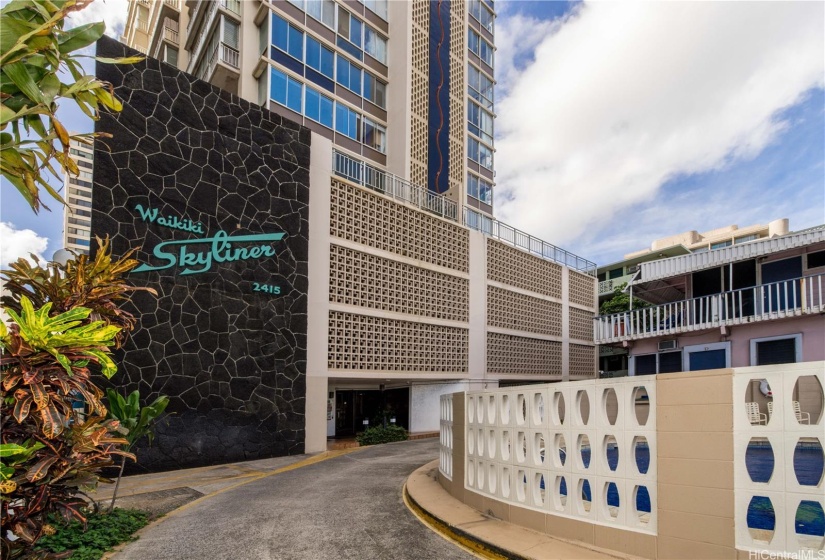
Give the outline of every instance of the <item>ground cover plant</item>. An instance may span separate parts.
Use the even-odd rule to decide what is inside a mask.
[[[408,432],[403,428],[396,425],[389,425],[385,427],[381,426],[371,427],[356,436],[356,441],[362,446],[373,445],[400,441],[404,441],[408,439]]]
[[[49,526],[49,534],[41,538],[37,546],[39,551],[56,555],[71,552],[71,560],[99,560],[103,554],[119,544],[136,540],[133,534],[149,522],[147,514],[138,510],[118,508],[108,513],[96,513],[88,516],[85,528],[83,524],[77,521],[73,521],[67,524],[61,524],[55,519],[53,524]]]

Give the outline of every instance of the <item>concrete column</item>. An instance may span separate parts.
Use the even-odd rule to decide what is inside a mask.
[[[332,166],[332,142],[313,132],[311,140],[310,179],[309,240],[308,336],[307,353],[305,453],[326,451],[327,423],[326,409],[328,385],[328,332],[329,298],[330,202]]]
[[[469,390],[483,389],[482,382],[486,377],[487,368],[486,343],[487,319],[487,271],[486,238],[482,233],[472,230],[469,233],[469,269],[470,275],[469,286],[469,375],[470,381]]]
[[[569,296],[570,288],[570,270],[566,267],[561,267],[562,305],[562,312],[561,316],[562,328],[562,381],[570,381],[570,300]]]

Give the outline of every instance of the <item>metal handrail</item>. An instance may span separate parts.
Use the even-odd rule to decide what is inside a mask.
[[[470,208],[464,206],[464,225],[518,248],[523,249],[534,255],[563,265],[591,276],[596,276],[597,267],[596,263],[560,248]]]
[[[397,176],[372,166],[363,161],[356,159],[333,149],[333,172],[337,175],[358,184],[433,213],[453,221],[458,221],[458,205],[453,201],[440,194],[434,193]]]
[[[594,337],[596,343],[610,342],[644,337],[665,335],[694,330],[754,321],[774,319],[802,314],[820,313],[825,311],[825,294],[823,290],[823,279],[825,274],[821,274],[776,282],[668,303],[655,306],[595,317],[594,322]]]

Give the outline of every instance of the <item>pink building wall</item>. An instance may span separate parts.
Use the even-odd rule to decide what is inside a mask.
[[[723,337],[719,328],[699,333],[686,333],[679,335],[635,341],[630,349],[630,355],[657,353],[657,344],[660,340],[677,338],[679,349],[689,346],[730,341],[731,367],[743,367],[750,366],[750,343],[751,339],[785,335],[802,334],[802,361],[807,362],[825,360],[825,315],[807,315],[793,318],[726,327],[728,335]]]

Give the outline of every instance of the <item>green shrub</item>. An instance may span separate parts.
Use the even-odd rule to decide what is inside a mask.
[[[99,560],[106,551],[121,543],[136,540],[133,534],[148,523],[147,513],[137,510],[116,508],[112,513],[100,513],[88,516],[86,531],[80,522],[74,520],[68,524],[63,524],[55,518],[53,526],[57,531],[52,535],[43,536],[36,544],[40,550],[56,553],[72,551],[71,560]]]
[[[379,426],[369,428],[356,436],[357,443],[362,446],[379,444],[400,441],[408,440],[408,434],[404,428],[394,425],[388,425],[387,427]]]

